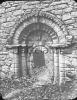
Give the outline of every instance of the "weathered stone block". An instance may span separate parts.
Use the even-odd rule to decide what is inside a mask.
[[[6,18],[2,17],[0,19],[0,23],[6,22]]]
[[[65,4],[70,2],[70,0],[59,0],[61,1],[57,1],[50,3],[53,5]]]
[[[75,19],[69,19],[65,21],[64,21],[67,26],[67,24],[70,25],[71,23],[75,23]]]
[[[15,71],[14,66],[16,65],[12,64],[10,67],[10,71],[13,72]]]
[[[33,8],[32,4],[31,6],[26,5],[28,4],[23,4],[21,8],[22,9],[28,9]]]
[[[4,66],[5,65],[5,61],[0,61],[0,66]]]
[[[12,54],[12,58],[10,54],[9,55],[7,55],[7,59],[8,61],[12,61],[13,60],[14,54]],[[10,55],[10,56],[9,56]]]
[[[6,55],[0,55],[0,61],[2,61],[6,59]]]
[[[73,12],[71,12],[71,16],[73,17],[77,17],[77,11]]]
[[[20,14],[20,15],[24,13],[24,10],[18,10],[14,11],[13,15],[15,16]]]
[[[73,28],[77,28],[77,22],[70,25],[74,26],[73,27]]]
[[[8,2],[4,2],[3,1],[2,6],[6,8],[11,7],[11,4],[7,1]]]
[[[58,15],[58,14],[62,14],[63,10],[62,12],[62,9],[58,10],[52,10],[51,12]]]
[[[1,35],[0,33],[0,38],[5,39],[7,39],[8,36],[9,35],[4,32],[3,31]],[[3,34],[4,34],[4,35],[3,36]]]
[[[58,18],[61,19],[61,15],[57,15]]]
[[[42,7],[42,9],[41,7],[42,11],[51,11],[55,8],[52,6],[46,8]]]
[[[67,29],[71,30],[69,29],[73,29],[73,25],[69,25],[68,24]]]
[[[62,17],[62,20],[67,20],[72,18],[71,14],[70,13],[66,13],[68,14],[64,14]]]
[[[12,16],[12,12],[10,11],[11,12],[6,12],[4,15],[4,17],[9,18],[7,17]]]
[[[13,26],[15,23],[16,22],[5,22],[7,23],[3,23],[1,26],[6,28],[7,27]]]
[[[2,39],[2,44],[6,44],[7,39]]]
[[[10,66],[12,63],[13,62],[6,59],[6,61],[5,59],[6,66]]]
[[[69,30],[69,32],[70,34],[75,36],[76,34],[77,36],[77,28],[76,30],[72,29],[73,30]]]
[[[1,71],[1,76],[0,74],[1,78],[5,78],[6,76],[6,74],[2,72]]]
[[[56,9],[60,9],[67,8],[69,6],[66,4],[62,4],[58,5],[55,5],[54,8]]]
[[[5,9],[6,8],[2,7],[0,9],[0,14],[3,13],[5,13]]]
[[[17,19],[17,17],[13,16],[11,16],[7,18],[7,21],[13,21]]]
[[[2,66],[2,71],[7,72],[8,72],[9,68],[8,66]]]
[[[10,5],[13,7],[17,7],[19,4],[18,0],[16,4],[14,1],[14,3]]]
[[[68,13],[74,10],[73,9],[72,7],[68,7],[68,8],[63,9],[63,13]]]
[[[7,8],[6,11],[7,12],[12,11],[16,9],[15,7],[9,7],[11,8]]]
[[[3,49],[3,46],[1,44],[0,46],[0,51],[4,50]]]

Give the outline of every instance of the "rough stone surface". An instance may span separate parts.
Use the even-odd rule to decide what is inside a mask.
[[[52,0],[55,2],[51,2],[51,0],[47,0],[45,1],[40,4],[39,1],[32,2],[31,0],[31,2],[21,1],[7,1],[1,4],[0,7],[0,68],[2,68],[2,71],[6,72],[7,71],[8,71],[13,74],[14,72],[14,58],[12,54],[11,56],[11,53],[7,53],[11,51],[6,50],[6,47],[5,47],[7,43],[8,38],[12,35],[11,32],[11,30],[15,27],[15,23],[16,24],[18,20],[20,21],[22,15],[25,15],[26,13],[30,13],[38,10],[48,12],[55,15],[56,16],[61,20],[66,27],[66,28],[70,35],[72,35],[77,41],[77,3],[73,0],[62,0],[58,1]],[[70,55],[65,55],[65,65],[66,67],[69,63],[71,66],[70,61],[71,63],[71,59],[73,59],[72,61],[72,65],[75,66],[76,71],[77,69],[77,62],[76,64],[77,59],[75,58],[74,60],[73,57]],[[77,53],[77,51],[75,48],[74,57]],[[5,75],[3,72],[1,77],[5,76]],[[70,70],[66,68],[65,70]],[[3,52],[7,52],[6,54]],[[64,29],[63,31],[65,31]],[[72,70],[74,70],[73,68]],[[10,58],[9,56],[10,55]]]
[[[76,36],[77,32],[76,29],[73,28],[77,28],[76,19],[77,21],[76,16],[77,18],[76,3],[72,0],[64,0],[66,1],[60,0],[62,1],[55,2],[45,1],[41,4],[40,5],[38,1],[32,2],[29,3],[25,1],[23,1],[19,2],[21,1],[9,2],[10,1],[2,3],[0,7],[1,8],[0,11],[0,16],[1,14],[0,21],[1,25],[0,32],[1,45],[5,45],[8,37],[10,35],[10,31],[13,26],[15,25],[17,19],[18,20],[22,14],[25,14],[25,12],[29,11],[35,8],[35,7],[41,10],[42,9],[44,11],[48,11],[56,15],[61,19],[59,20],[63,20],[63,21],[67,27],[67,29],[69,32],[69,34],[74,35],[76,38],[75,34]],[[6,31],[8,30],[9,32]]]

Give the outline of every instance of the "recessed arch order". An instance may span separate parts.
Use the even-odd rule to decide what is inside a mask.
[[[46,25],[50,27],[54,30],[57,35],[57,37],[59,41],[59,43],[63,43],[61,42],[65,43],[66,41],[66,35],[70,34],[68,33],[66,28],[63,22],[57,18],[54,14],[46,12],[39,11],[41,12],[36,12],[28,13],[24,14],[16,23],[16,24],[12,30],[11,29],[10,42],[7,44],[18,44],[19,42],[19,38],[24,28],[25,28],[32,24],[37,23],[41,23]]]

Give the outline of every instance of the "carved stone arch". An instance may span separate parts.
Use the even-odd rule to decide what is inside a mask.
[[[56,83],[56,82],[61,82],[62,81],[62,78],[59,77],[59,68],[62,66],[62,67],[64,67],[64,62],[62,63],[59,62],[59,56],[62,56],[60,55],[60,50],[61,48],[56,48],[58,46],[59,47],[63,46],[63,48],[66,46],[67,43],[67,38],[65,37],[70,34],[69,34],[63,22],[60,20],[54,14],[51,13],[48,13],[48,12],[43,12],[41,11],[39,12],[37,11],[37,12],[32,12],[32,13],[25,13],[25,15],[22,16],[21,19],[18,20],[16,23],[16,25],[14,26],[14,28],[11,30],[11,33],[10,33],[11,34],[9,38],[10,40],[8,40],[8,43],[9,45],[12,45],[11,47],[13,47],[15,49],[14,47],[16,47],[16,50],[15,51],[18,50],[17,52],[18,52],[17,54],[14,54],[16,58],[15,58],[16,68],[18,69],[16,70],[17,76],[20,76],[21,77],[23,75],[25,76],[27,71],[24,70],[27,70],[28,67],[27,67],[26,63],[27,64],[27,60],[25,60],[25,59],[28,59],[26,58],[27,57],[27,55],[25,57],[24,54],[26,54],[25,52],[23,52],[23,48],[21,48],[22,46],[20,46],[18,44],[21,44],[22,42],[19,41],[22,39],[23,36],[26,39],[27,36],[30,34],[27,34],[27,32],[30,33],[30,31],[35,31],[30,26],[33,26],[35,24],[35,28],[36,28],[36,26],[38,26],[37,28],[39,28],[39,29],[42,28],[39,25],[42,25],[43,26],[43,29],[41,29],[42,31],[46,31],[48,34],[51,34],[52,40],[55,41],[51,46],[51,47],[48,48],[50,49],[51,55],[50,55],[51,59],[54,59],[52,61],[50,61],[50,63],[49,63],[48,67],[51,69],[52,68],[51,73],[52,73],[52,75],[54,74],[54,83]],[[26,30],[25,33],[23,32],[24,28]],[[47,27],[47,30],[44,30],[45,29],[45,26]],[[49,66],[51,66],[52,65],[53,67],[50,68]],[[61,72],[60,75],[64,74]],[[52,69],[54,73],[52,73]],[[14,44],[13,46],[12,44]],[[25,47],[27,46],[25,45]],[[26,48],[24,48],[25,50]],[[48,54],[47,56],[49,56]],[[26,66],[26,68],[24,66]],[[20,75],[22,73],[22,75]],[[59,80],[59,78],[61,79]],[[57,42],[55,43],[55,42]],[[63,44],[61,45],[61,44]],[[46,54],[45,55],[46,56]],[[61,58],[63,58],[61,57]],[[16,60],[16,59],[18,59]],[[29,64],[31,64],[29,63]],[[17,65],[17,64],[19,64]],[[34,27],[33,27],[34,28]],[[40,28],[39,28],[40,27]],[[28,30],[29,29],[29,30]],[[54,44],[54,45],[53,44]],[[55,45],[56,44],[56,45]],[[23,56],[22,55],[23,55]],[[29,58],[29,57],[28,57]],[[24,59],[25,58],[25,59]],[[47,58],[46,59],[47,59]],[[54,68],[53,67],[54,67]],[[61,69],[62,70],[62,69]]]
[[[23,29],[33,23],[38,23],[39,22],[45,24],[50,27],[54,29],[53,30],[55,31],[55,34],[56,32],[59,40],[59,43],[65,42],[64,43],[66,42],[66,35],[70,34],[68,33],[66,28],[63,22],[57,18],[54,14],[46,12],[44,12],[40,11],[40,12],[24,13],[26,14],[22,16],[16,23],[16,24],[13,29],[12,29],[10,34],[11,34],[8,40],[8,44],[18,44],[18,39]]]

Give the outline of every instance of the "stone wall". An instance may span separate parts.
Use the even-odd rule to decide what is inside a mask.
[[[11,31],[18,20],[21,19],[22,15],[25,14],[26,11],[28,13],[39,10],[45,11],[51,13],[52,13],[58,17],[63,23],[66,27],[67,30],[70,35],[74,36],[74,40],[76,40],[77,38],[77,3],[73,0],[60,0],[56,1],[58,0],[52,2],[52,0],[46,0],[48,1],[43,1],[40,5],[40,2],[38,1],[27,2],[25,1],[9,1],[3,2],[0,6],[0,71],[2,68],[3,72],[5,72],[0,75],[3,77],[5,77],[5,74],[4,73],[6,73],[8,77],[9,77],[14,74],[14,58],[12,54],[8,52],[10,52],[10,51],[6,49],[6,47],[7,41],[10,35]],[[68,55],[68,57],[66,54],[65,58],[65,62],[69,64],[70,64],[70,60],[74,66],[77,67],[77,65],[76,61],[77,61],[76,57],[74,58],[73,58]],[[77,50],[72,51],[73,55],[76,55],[77,54]]]

